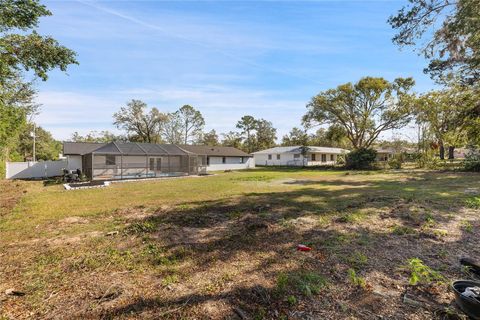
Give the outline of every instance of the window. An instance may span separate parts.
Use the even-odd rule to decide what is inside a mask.
[[[300,154],[294,154],[294,159],[299,159],[300,158]]]
[[[321,162],[326,162],[326,157],[327,159],[326,154],[322,154],[321,157]]]
[[[316,161],[316,155],[315,154],[311,154],[311,161]]]
[[[277,154],[276,158],[278,159],[276,160],[280,160],[280,154]]]
[[[150,158],[149,161],[149,169],[150,171],[154,171],[155,169],[155,160],[154,158]]]
[[[243,164],[244,162],[244,157],[241,157],[240,159],[240,163]]]
[[[222,157],[222,163],[225,164],[226,162],[226,157]]]
[[[156,162],[157,160],[157,171],[161,171],[161,161],[162,159],[161,158],[157,158]]]
[[[268,160],[272,160],[272,155],[270,153],[268,156]]]
[[[210,157],[207,157],[207,166],[210,165]]]
[[[115,155],[106,155],[106,165],[115,165],[116,163],[116,159]]]
[[[330,161],[334,161],[334,156],[332,153],[330,156]]]

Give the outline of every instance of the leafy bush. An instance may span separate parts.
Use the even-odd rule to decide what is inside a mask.
[[[392,158],[388,160],[388,166],[392,169],[401,169],[402,165],[402,159],[401,161],[400,157],[392,157]]]
[[[435,155],[430,152],[425,152],[427,153],[423,153],[418,157],[417,162],[417,166],[420,168],[434,169],[438,169],[440,165],[440,159],[436,158]]]
[[[372,149],[360,148],[353,151],[347,154],[346,159],[346,169],[369,169],[373,168],[373,165],[376,159],[377,153],[376,151]]]
[[[479,150],[471,149],[469,153],[467,155],[463,163],[464,169],[464,170],[469,171],[476,172],[480,172],[480,154]]]

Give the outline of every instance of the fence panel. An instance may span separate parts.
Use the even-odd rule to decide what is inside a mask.
[[[26,162],[6,162],[6,179],[23,179],[40,178],[44,178],[62,175],[62,169],[67,167],[67,160],[57,160],[55,161]]]

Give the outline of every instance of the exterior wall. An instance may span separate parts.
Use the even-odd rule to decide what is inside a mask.
[[[376,160],[377,161],[381,161],[379,162],[386,161],[387,161],[394,156],[392,153],[377,153]]]
[[[301,154],[299,158],[295,158],[293,153],[285,153],[279,154],[281,159],[277,159],[278,154],[274,153],[276,154],[271,154],[271,159],[268,158],[268,154],[254,154],[255,165],[266,166],[304,166],[303,156]]]
[[[254,157],[256,165],[265,166],[310,166],[331,165],[335,165],[337,161],[337,157],[340,155],[335,154],[321,153],[314,153],[315,157],[312,157],[312,153],[308,153],[305,158],[301,155],[297,158],[295,158],[294,153],[280,153],[280,159],[277,159],[277,154],[271,154],[271,159],[268,158],[268,154],[255,154]],[[326,156],[326,161],[322,161],[322,154]],[[330,159],[333,154],[333,160]]]
[[[223,163],[222,157],[209,157],[209,164],[207,167],[207,171],[211,171],[234,170],[239,170],[253,168],[255,167],[255,160],[251,157],[244,157],[244,163],[241,163],[241,157],[225,157],[226,163]]]
[[[82,156],[80,155],[68,155],[67,158],[67,169],[70,170],[74,170],[79,169],[83,171],[82,160]]]
[[[63,173],[63,169],[67,167],[67,160],[58,160],[56,161],[25,162],[6,162],[6,179],[21,179],[44,178],[57,176],[61,176]]]

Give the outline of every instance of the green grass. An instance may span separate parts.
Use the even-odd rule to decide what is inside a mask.
[[[3,182],[8,192],[0,194],[2,205],[0,212],[0,247],[6,250],[4,267],[0,267],[0,278],[7,280],[6,286],[20,286],[28,292],[23,302],[18,302],[24,314],[41,309],[47,317],[63,311],[61,301],[76,294],[80,305],[86,299],[84,290],[98,289],[102,295],[115,281],[148,300],[148,306],[159,307],[158,313],[179,309],[171,318],[186,318],[204,313],[200,302],[195,312],[187,313],[197,305],[184,305],[188,298],[172,301],[171,296],[181,297],[186,291],[199,301],[206,300],[238,301],[253,319],[255,314],[268,318],[276,317],[268,313],[270,305],[282,304],[282,310],[304,306],[304,299],[316,299],[328,283],[340,282],[340,288],[369,287],[363,275],[391,274],[392,262],[377,256],[394,255],[405,249],[425,253],[424,262],[433,259],[431,238],[421,239],[428,232],[446,241],[440,245],[445,252],[439,259],[451,257],[457,246],[465,246],[465,240],[455,242],[451,235],[469,236],[474,247],[478,232],[473,210],[460,210],[465,207],[476,208],[476,198],[466,194],[463,190],[477,186],[480,175],[473,174],[399,171],[348,172],[331,170],[280,168],[262,168],[240,172],[218,173],[212,176],[112,184],[109,188],[66,191],[59,185],[44,185],[39,182]],[[408,269],[419,283],[438,280],[435,273],[412,260]],[[300,242],[314,249],[306,253],[294,250]],[[404,258],[417,255],[410,252],[402,255],[397,265],[405,264]],[[44,302],[53,293],[59,292],[58,297]],[[125,304],[134,303],[125,296],[121,296]],[[84,304],[79,310],[93,310]],[[343,318],[348,317],[333,313],[332,317]],[[119,231],[113,235],[105,236],[110,231]],[[258,301],[249,309],[250,301]],[[97,316],[87,312],[86,318]],[[383,243],[390,241],[389,246],[384,248]]]

